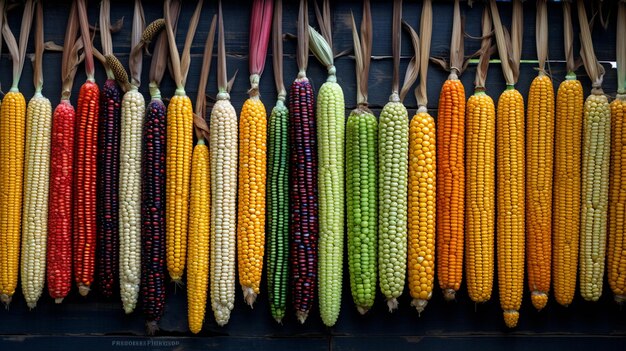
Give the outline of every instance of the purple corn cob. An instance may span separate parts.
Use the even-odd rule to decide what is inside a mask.
[[[118,277],[119,232],[118,195],[119,155],[121,104],[123,92],[114,79],[107,79],[101,91],[100,113],[98,126],[99,130],[97,168],[97,274],[99,292],[105,297],[110,298],[117,291]]]
[[[141,297],[148,333],[151,334],[158,330],[158,322],[163,314],[165,302],[165,279],[166,275],[165,266],[165,166],[166,140],[166,108],[162,100],[153,98],[147,107],[143,131],[142,182],[142,205],[141,209],[142,225],[142,244]]]
[[[292,287],[293,305],[300,323],[304,323],[315,299],[317,278],[318,240],[317,164],[316,132],[314,106],[314,95],[312,87],[307,78],[298,78],[291,86],[289,100],[290,121],[289,125],[290,165],[289,169],[290,193],[290,257],[292,273]]]

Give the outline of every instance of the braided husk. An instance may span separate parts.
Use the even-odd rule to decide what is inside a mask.
[[[274,76],[277,94],[277,100],[285,102],[286,92],[283,75],[283,60],[282,15],[282,0],[276,0],[274,7],[272,37],[272,56]]]
[[[418,87],[416,88],[415,93],[418,105],[421,108],[427,108],[428,97],[427,94],[427,76],[431,42],[432,30],[432,0],[424,0],[422,10],[420,25],[420,60],[419,64],[420,66],[420,82]]]
[[[199,141],[203,139],[208,140],[210,137],[210,132],[208,124],[206,122],[205,117],[207,113],[206,108],[206,87],[210,71],[216,27],[217,16],[214,14],[205,45],[203,56],[202,66],[200,76],[196,102],[195,106],[194,121],[195,132]]]
[[[142,48],[146,45],[142,40],[145,24],[144,12],[141,4],[141,0],[135,0],[131,37],[131,52],[129,58],[129,67],[130,77],[132,86],[138,88],[141,83],[141,75],[143,64],[142,56],[143,52]]]
[[[363,110],[367,110],[368,86],[369,69],[371,60],[372,34],[372,21],[370,4],[370,0],[364,0],[363,7],[363,16],[360,29],[361,34],[359,40],[359,36],[353,14],[351,14],[352,24],[352,32],[356,65],[357,104],[358,105],[357,109]]]
[[[483,8],[482,21],[482,38],[481,47],[479,51],[479,61],[477,67],[475,79],[475,90],[479,91],[484,90],[487,77],[490,57],[493,49],[491,42],[492,25],[492,21],[488,5]]]
[[[603,78],[605,71],[603,66],[598,61],[594,52],[590,29],[586,14],[585,5],[582,0],[578,0],[577,5],[580,28],[581,51],[580,52],[584,65],[586,71],[592,82],[592,94],[603,94],[602,87]]]
[[[25,3],[20,30],[19,45],[17,42],[9,26],[8,21],[4,20],[2,27],[2,32],[11,56],[13,65],[13,80],[11,88],[11,91],[19,91],[18,86],[26,56],[26,51],[35,8],[33,0],[29,0]]]
[[[406,95],[415,81],[416,81],[419,74],[420,64],[420,44],[419,37],[416,31],[407,23],[403,22],[403,26],[409,33],[411,38],[412,44],[414,51],[414,55],[411,59],[406,70],[404,82],[399,95],[400,101],[403,101]]]

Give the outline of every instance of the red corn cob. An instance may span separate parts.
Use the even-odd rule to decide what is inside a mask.
[[[308,78],[297,79],[291,86],[289,101],[290,121],[288,130],[290,150],[290,187],[291,221],[289,230],[290,234],[290,260],[292,264],[292,287],[294,308],[301,322],[305,319],[315,299],[317,276],[318,212],[317,191],[317,155],[314,104],[314,93]]]
[[[82,86],[79,94],[76,118],[76,159],[74,181],[74,244],[74,265],[75,279],[81,295],[86,296],[89,292],[90,287],[93,280],[94,272],[96,241],[96,184],[97,138],[99,103],[99,89],[95,82],[88,80]]]
[[[55,109],[53,116],[51,136],[50,187],[49,197],[47,257],[47,283],[49,295],[58,303],[62,302],[69,292],[71,286],[72,264],[72,182],[74,155],[73,151],[74,143],[74,133],[75,111],[69,100],[63,99]]]
[[[119,265],[118,258],[119,226],[118,182],[119,176],[119,146],[122,90],[114,79],[108,79],[104,83],[100,98],[100,112],[98,128],[100,137],[98,141],[97,188],[97,272],[99,292],[106,297],[111,297],[117,289]]]
[[[154,98],[147,106],[143,132],[142,183],[142,258],[141,295],[143,310],[147,320],[148,332],[154,332],[163,313],[165,301],[165,280],[166,276],[165,263],[165,177],[166,107],[160,99]]]

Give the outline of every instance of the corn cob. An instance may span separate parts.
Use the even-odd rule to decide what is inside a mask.
[[[308,60],[308,13],[306,0],[301,0],[298,21],[298,52],[297,59],[299,72],[290,89],[289,102],[290,121],[288,125],[288,140],[290,147],[290,194],[290,212],[291,220],[289,229],[290,237],[290,248],[292,296],[293,307],[300,323],[304,323],[314,303],[317,279],[318,237],[317,164],[316,125],[314,115],[314,108],[315,98],[312,86],[306,75]]]
[[[415,89],[415,93],[419,108],[411,120],[409,128],[408,219],[408,279],[412,303],[419,315],[423,312],[432,295],[435,271],[436,219],[436,131],[434,119],[427,111],[427,74],[431,40],[432,6],[431,0],[424,0],[420,23],[420,42],[415,31],[407,24],[416,54],[412,62],[414,71],[421,74],[419,86]]]
[[[62,65],[62,91],[60,103],[56,106],[52,118],[50,149],[50,179],[48,209],[47,268],[47,279],[48,293],[57,303],[61,303],[71,289],[72,277],[72,180],[74,166],[74,154],[73,150],[75,138],[74,130],[75,122],[75,110],[69,99],[71,92],[76,69],[72,69],[80,62],[77,52],[79,45],[75,45],[78,29],[78,21],[76,7],[76,2],[72,2],[70,9],[65,35]]]
[[[98,290],[104,297],[112,297],[118,283],[118,247],[119,243],[118,190],[120,125],[122,91],[114,78],[106,79],[101,91],[100,102],[101,106],[98,126],[99,128],[98,134],[102,136],[98,140],[97,203],[97,260]]]
[[[268,295],[272,317],[280,324],[284,317],[286,308],[288,272],[288,219],[289,215],[288,198],[288,153],[287,136],[289,112],[284,103],[286,92],[283,80],[282,19],[282,0],[277,0],[274,7],[272,40],[274,77],[278,94],[276,104],[272,110],[268,121],[267,172],[267,233],[266,244],[268,248],[266,258]]]
[[[618,40],[616,46],[616,57],[618,72],[618,92],[616,98],[611,104],[611,168],[609,208],[609,224],[607,264],[608,268],[608,280],[616,302],[623,303],[626,299],[626,256],[625,252],[626,248],[624,236],[624,228],[626,181],[622,176],[623,172],[626,168],[626,155],[622,150],[626,146],[623,137],[626,133],[626,43],[622,40]],[[618,11],[617,33],[626,33],[626,2],[620,1]]]
[[[519,54],[521,46],[522,26],[522,6],[519,0],[513,1],[513,17],[511,33],[512,53],[509,64],[504,29],[500,20],[495,0],[491,0],[490,3],[498,47],[507,86],[498,101],[496,127],[497,133],[496,137],[497,149],[496,159],[497,165],[497,195],[499,200],[497,204],[497,249],[498,279],[500,302],[506,326],[511,328],[517,325],[523,292],[525,233],[524,213],[525,209],[524,202],[525,197],[524,170],[525,166],[524,153],[524,104],[522,95],[514,88],[519,72]]]
[[[119,219],[118,177],[120,164],[119,159],[120,121],[122,110],[122,89],[115,80],[114,68],[104,62],[107,78],[102,87],[100,98],[100,110],[98,126],[98,137],[97,176],[97,194],[96,198],[97,216],[96,220],[97,236],[96,268],[99,293],[105,297],[112,297],[118,285]],[[100,3],[100,28],[109,28],[110,1],[105,0]],[[112,55],[112,43],[110,31],[106,30],[100,30],[103,55]]]
[[[465,107],[465,93],[463,85],[459,79],[464,67],[462,24],[459,4],[459,0],[454,1],[454,15],[450,55],[450,62],[444,66],[450,73],[447,79],[442,86],[439,98],[437,128],[437,168],[438,172],[437,183],[437,273],[439,285],[443,292],[445,300],[449,301],[454,300],[462,280],[463,266],[465,171],[464,165],[465,127],[464,119]]]
[[[551,79],[545,74],[545,62],[547,58],[548,44],[548,29],[547,6],[546,0],[538,1],[537,18],[537,53],[539,60],[539,75],[531,82],[528,101],[528,109],[526,133],[526,204],[527,230],[526,235],[527,249],[528,285],[531,292],[531,299],[534,306],[539,311],[547,305],[551,278],[552,222],[552,192],[554,129],[554,91]]]
[[[210,138],[211,158],[210,162],[211,186],[211,195],[210,280],[210,293],[212,310],[219,327],[227,324],[230,318],[230,313],[234,307],[235,295],[236,215],[237,173],[237,136],[238,130],[236,113],[230,101],[230,96],[228,90],[223,19],[220,0],[219,8],[218,64],[218,87],[219,91],[216,102],[211,112],[210,127]]]
[[[394,63],[392,93],[387,103],[381,112],[379,122],[378,166],[379,178],[378,182],[379,202],[379,210],[378,267],[380,279],[380,288],[387,301],[389,311],[393,312],[398,306],[398,299],[403,292],[406,276],[407,236],[408,158],[408,149],[409,127],[408,113],[402,102],[404,97],[401,93],[399,83],[399,73],[401,34],[402,0],[395,0],[394,4],[392,49]],[[406,79],[404,85],[409,87],[415,80]],[[405,93],[409,89],[403,89]]]
[[[491,17],[487,5],[483,10],[482,23],[482,32],[484,36],[482,41],[480,57],[476,75],[474,94],[468,99],[466,107],[466,148],[465,169],[466,173],[465,220],[465,265],[466,283],[469,297],[475,302],[485,302],[490,299],[493,287],[494,266],[495,208],[495,142],[496,117],[493,99],[485,91],[485,85],[490,56],[491,38],[487,34],[492,31]]]
[[[578,14],[581,30],[581,55],[586,70],[592,82],[593,88],[584,105],[583,129],[582,177],[580,248],[579,254],[580,294],[586,301],[597,301],[602,293],[605,260],[608,202],[611,131],[610,109],[608,101],[602,90],[602,81],[605,69],[598,63],[594,53],[589,26],[587,20],[584,2],[579,0],[577,4]]]
[[[194,124],[198,140],[192,155],[190,214],[188,239],[189,243],[188,256],[187,285],[188,313],[188,322],[190,330],[194,333],[200,332],[205,316],[207,299],[209,272],[210,228],[211,209],[210,188],[210,159],[209,150],[206,144],[206,140],[210,140],[210,132],[205,120],[206,112],[206,102],[205,91],[210,69],[216,25],[216,16],[213,16],[210,30],[206,41],[198,91],[195,107]]]
[[[266,110],[259,96],[259,82],[264,67],[272,20],[273,2],[269,0],[257,0],[253,2],[250,29],[250,55],[249,60],[251,88],[248,93],[249,97],[243,105],[240,118],[239,179],[238,214],[238,233],[237,237],[239,279],[246,303],[252,307],[259,292],[263,263],[265,239],[265,208],[267,121]]]
[[[208,283],[209,249],[210,231],[209,227],[210,211],[210,197],[209,150],[202,138],[194,148],[192,159],[191,182],[191,192],[189,230],[189,247],[188,254],[189,258],[187,286],[188,300],[188,319],[189,327],[192,333],[200,332],[204,320]]]
[[[149,87],[151,100],[147,105],[142,134],[142,178],[141,217],[142,224],[141,231],[141,305],[146,321],[146,328],[149,335],[153,334],[159,329],[158,324],[164,312],[165,298],[166,261],[165,220],[165,188],[166,130],[166,107],[161,99],[159,87],[168,61],[167,33],[161,33],[158,37],[153,52],[149,76],[150,80]],[[173,2],[170,7],[170,17],[173,21],[173,27],[178,16],[179,2]],[[154,29],[149,25],[143,33]],[[165,27],[165,22],[157,20],[162,23],[160,31]],[[147,41],[142,39],[145,44],[153,40],[151,36]],[[151,35],[156,35],[159,31],[154,30]]]
[[[25,149],[24,150],[25,138],[24,134],[26,127],[26,103],[23,94],[19,91],[18,86],[25,58],[26,49],[34,8],[34,1],[28,0],[25,5],[20,32],[19,45],[13,36],[7,22],[3,24],[3,31],[13,62],[13,81],[10,91],[6,94],[0,107],[0,149],[2,162],[0,162],[0,248],[0,300],[8,307],[17,286],[18,279],[20,252],[22,199]]]
[[[91,44],[89,36],[89,26],[87,22],[86,0],[78,0],[78,9],[82,38],[84,44],[87,79],[80,89],[76,114],[76,159],[73,185],[74,197],[74,210],[73,233],[75,281],[82,296],[86,296],[89,292],[93,280],[95,264],[96,236],[96,173],[99,102],[99,89],[94,79],[94,68]]]
[[[348,241],[348,263],[352,296],[357,309],[361,314],[365,314],[373,305],[376,293],[377,277],[378,186],[378,126],[376,118],[368,108],[367,99],[367,84],[371,54],[372,36],[372,22],[369,0],[365,0],[360,38],[352,15],[352,30],[356,63],[357,83],[357,108],[351,112],[347,120],[346,133],[346,186]]]
[[[336,69],[334,65],[332,43],[332,30],[329,1],[325,0],[323,4],[323,13],[318,12],[318,23],[321,27],[322,35],[309,26],[309,42],[311,50],[328,71],[326,82],[320,87],[317,98],[316,114],[318,153],[318,164],[323,165],[318,171],[319,211],[319,262],[318,289],[320,314],[323,322],[326,326],[333,326],[336,322],[340,313],[343,270],[343,264],[345,208],[345,181],[344,177],[345,157],[345,106],[343,90],[337,82]]]
[[[167,129],[168,137],[166,159],[166,230],[167,267],[170,277],[175,283],[180,284],[185,269],[187,244],[191,162],[193,143],[193,112],[191,100],[186,94],[184,87],[189,68],[188,63],[183,67],[177,48],[171,24],[166,18],[170,57],[172,64],[177,88],[169,103],[167,113]],[[188,54],[195,31],[203,1],[199,1],[191,19],[183,52],[183,58],[188,58]],[[169,13],[170,0],[165,2],[165,14]]]
[[[28,104],[26,122],[25,168],[24,177],[24,197],[22,227],[22,252],[21,267],[22,291],[29,308],[35,307],[43,289],[45,280],[46,261],[48,198],[49,191],[50,137],[50,132],[52,120],[52,110],[50,100],[41,94],[43,83],[43,49],[44,45],[42,4],[38,3],[36,8],[37,22],[35,41],[35,64],[34,76],[35,94]]]
[[[578,262],[580,211],[582,126],[583,114],[583,96],[582,85],[576,78],[574,71],[576,67],[573,55],[573,32],[571,20],[571,6],[569,1],[564,1],[563,6],[564,17],[565,49],[568,73],[564,81],[559,85],[556,102],[555,156],[554,163],[553,206],[553,230],[552,265],[553,287],[556,301],[563,306],[567,306],[572,302],[575,292]]]

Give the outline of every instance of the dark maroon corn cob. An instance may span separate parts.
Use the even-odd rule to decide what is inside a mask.
[[[166,107],[160,99],[153,98],[147,107],[143,131],[142,180],[142,205],[141,209],[142,225],[142,244],[141,297],[148,333],[154,333],[158,328],[158,323],[163,313],[165,301],[165,280],[166,276],[165,263],[166,256],[165,217],[165,165],[166,143]]]
[[[97,264],[98,291],[105,297],[112,297],[117,290],[119,265],[119,214],[118,189],[119,167],[119,151],[121,116],[121,103],[123,92],[114,79],[107,79],[102,88],[100,98],[100,113],[98,127],[98,141],[97,186]]]
[[[290,205],[290,258],[292,274],[292,296],[293,305],[299,320],[303,323],[314,303],[316,291],[318,246],[317,159],[316,132],[314,106],[314,95],[312,87],[307,78],[298,78],[291,86],[289,98],[290,124],[288,128],[290,153],[289,157]]]

